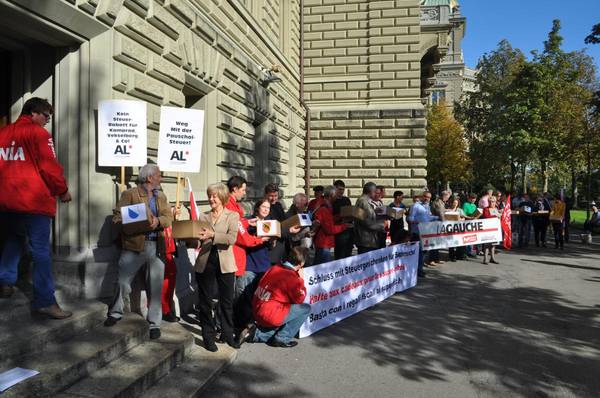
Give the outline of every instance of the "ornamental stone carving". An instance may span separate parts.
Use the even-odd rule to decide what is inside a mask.
[[[422,8],[421,9],[421,22],[432,23],[439,22],[440,20],[440,13],[438,8],[436,7],[424,7]]]

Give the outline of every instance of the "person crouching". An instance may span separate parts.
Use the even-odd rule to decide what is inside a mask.
[[[303,302],[306,295],[306,290],[303,277],[303,268],[307,255],[307,249],[302,247],[293,247],[290,252],[288,262],[272,266],[265,274],[258,285],[253,298],[253,313],[257,326],[250,334],[246,340],[253,342],[265,342],[270,346],[287,348],[296,346],[298,343],[293,338],[307,318],[310,312],[310,305]]]

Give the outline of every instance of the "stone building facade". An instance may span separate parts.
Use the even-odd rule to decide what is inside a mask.
[[[461,44],[452,37],[461,37],[465,19],[457,15],[456,0],[385,0],[379,1],[305,0],[305,98],[311,111],[310,135],[311,183],[325,185],[339,178],[344,180],[352,197],[358,196],[364,183],[371,181],[388,187],[388,196],[394,190],[399,189],[412,196],[426,186],[426,105],[442,58],[448,54],[455,54],[451,43]]]
[[[117,257],[110,217],[118,196],[119,168],[97,167],[97,103],[105,99],[135,99],[147,102],[149,162],[156,158],[161,105],[205,110],[205,129],[201,173],[188,175],[201,201],[208,183],[227,180],[232,174],[244,175],[250,182],[249,199],[257,198],[267,182],[277,182],[286,200],[306,187],[305,171],[309,169],[310,185],[327,184],[340,177],[346,181],[351,197],[357,197],[364,182],[373,181],[411,194],[426,186],[426,128],[424,89],[435,72],[433,66],[448,52],[450,35],[456,24],[435,24],[424,29],[423,25],[422,0],[0,0],[0,127],[16,119],[25,100],[32,96],[46,97],[56,107],[50,129],[74,199],[70,205],[60,205],[51,236],[58,271],[77,293],[87,296],[100,296]],[[173,202],[175,195],[175,175],[165,175],[162,188]],[[455,0],[442,0],[432,7],[450,16]],[[306,127],[307,112],[300,97],[302,74],[310,123]],[[279,64],[278,81],[269,82],[269,67]],[[127,183],[134,182],[138,168],[126,168]],[[306,162],[308,145],[310,164]]]
[[[110,219],[118,195],[119,169],[97,167],[96,134],[97,103],[104,99],[135,99],[147,102],[149,162],[156,158],[160,105],[204,109],[205,128],[201,173],[189,175],[200,200],[205,198],[204,191],[208,183],[227,180],[233,174],[243,175],[251,182],[249,198],[257,198],[266,182],[278,182],[286,198],[304,188],[304,112],[299,99],[300,4],[298,0],[15,0],[1,0],[0,5],[0,121],[3,125],[16,119],[25,100],[33,95],[47,98],[56,108],[49,130],[54,135],[58,158],[63,165],[74,199],[72,203],[60,206],[53,228],[52,240],[59,279],[61,273],[76,274],[85,296],[101,295],[102,287],[98,281],[106,280],[117,255]],[[175,176],[167,174],[163,179],[163,188],[171,201],[175,200]],[[280,82],[266,84],[267,68],[280,64]],[[127,180],[132,186],[138,168],[126,168]]]

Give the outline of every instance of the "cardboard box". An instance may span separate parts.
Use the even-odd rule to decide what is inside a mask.
[[[257,220],[257,237],[281,237],[281,226],[278,220]]]
[[[295,226],[308,227],[312,225],[312,221],[309,214],[305,213],[301,213],[293,216],[285,220],[281,224],[281,228],[284,230],[289,230],[290,228]]]
[[[483,214],[483,209],[479,208],[477,208],[477,210],[470,216],[476,219],[481,217]]]
[[[122,229],[123,234],[128,235],[134,235],[141,234],[152,231],[151,224],[148,215],[150,211],[148,207],[143,203],[121,207]]]
[[[366,212],[362,209],[355,206],[345,206],[340,208],[340,218],[343,219],[356,219],[365,220],[367,215],[366,216]]]
[[[531,215],[532,211],[532,208],[529,206],[521,206],[519,210],[522,213],[520,214]]]
[[[386,213],[388,217],[394,220],[402,219],[405,213],[405,208],[394,207],[388,206],[387,209],[387,213]]]
[[[518,210],[511,210],[511,215],[518,215],[520,214]]]
[[[562,223],[564,218],[562,215],[558,214],[550,214],[549,218],[550,222],[555,223]]]
[[[199,232],[203,229],[207,229],[212,230],[213,228],[211,224],[205,221],[193,220],[184,220],[180,221],[174,221],[172,225],[172,235],[174,239],[198,239]]]
[[[460,213],[457,211],[447,211],[444,213],[444,217],[445,221],[460,221]]]
[[[550,212],[545,210],[540,210],[542,211],[538,211],[534,213],[533,214],[533,215],[538,216],[548,216]]]

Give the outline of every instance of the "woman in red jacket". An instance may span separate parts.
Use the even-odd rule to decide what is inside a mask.
[[[497,218],[501,215],[497,207],[497,198],[491,195],[488,200],[488,207],[483,209],[483,214],[481,218]],[[483,244],[484,252],[483,264],[488,264],[488,258],[490,258],[489,262],[496,264],[499,264],[495,257],[495,247],[493,243],[487,243]]]
[[[307,249],[302,247],[293,247],[290,252],[289,262],[272,266],[265,274],[261,280],[253,298],[253,313],[257,326],[252,327],[247,333],[246,341],[259,342],[265,342],[270,346],[287,348],[296,346],[297,342],[292,340],[310,313],[310,305],[303,303],[306,293],[303,276],[303,268],[307,254]]]
[[[335,195],[337,189],[333,186],[329,186],[325,188],[321,205],[314,214],[315,225],[318,225],[316,235],[314,240],[315,252],[315,257],[313,265],[329,262],[334,259],[330,250],[335,247],[335,235],[344,231],[351,225],[347,224],[335,224],[333,214],[332,205]]]

